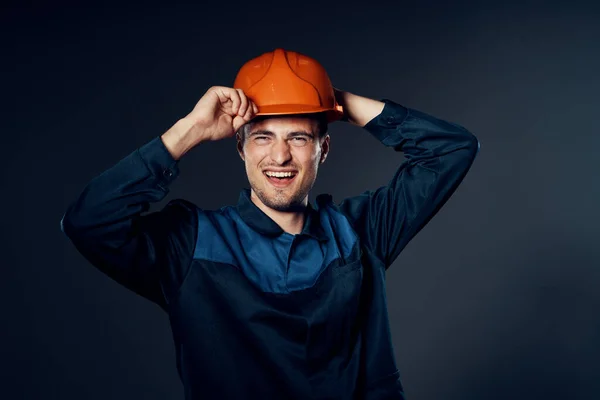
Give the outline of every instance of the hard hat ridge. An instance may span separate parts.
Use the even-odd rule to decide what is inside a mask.
[[[313,58],[297,52],[277,48],[270,52],[265,53],[246,62],[238,72],[233,87],[242,89],[247,96],[258,106],[258,115],[269,115],[302,114],[324,112],[327,116],[328,123],[338,120],[343,116],[343,111],[340,105],[336,103],[333,87],[327,73],[321,64]]]

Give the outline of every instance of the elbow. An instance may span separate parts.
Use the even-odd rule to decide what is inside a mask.
[[[60,231],[68,237],[72,237],[73,226],[68,210],[62,217],[60,221]]]
[[[468,158],[472,160],[476,157],[480,150],[480,143],[477,137],[470,131],[463,127],[461,130],[462,131],[461,140],[462,144],[461,146]]]
[[[460,150],[461,154],[465,154],[469,158],[474,159],[480,150],[480,143],[477,137],[468,129],[465,126],[450,122],[448,124],[452,127],[447,131],[452,132],[452,138],[454,139],[449,142],[453,142],[451,146],[452,147],[452,151],[456,150]]]
[[[474,162],[480,150],[480,143],[476,136],[470,133],[468,133],[463,149],[460,163],[464,166],[464,169],[468,171]]]
[[[81,229],[80,227],[84,225],[79,221],[71,205],[63,215],[60,221],[60,228],[61,232],[71,239],[75,236],[80,234]]]
[[[456,139],[452,145],[446,149],[446,156],[445,158],[449,163],[463,165],[467,168],[469,168],[476,158],[480,150],[480,143],[477,137],[466,129],[464,129]]]
[[[467,147],[469,151],[470,152],[468,153],[472,155],[472,159],[476,157],[480,150],[480,142],[476,136],[471,133],[469,133],[470,137],[469,138]]]

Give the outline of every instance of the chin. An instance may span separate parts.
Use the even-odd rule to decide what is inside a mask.
[[[306,208],[305,207],[302,203],[287,203],[283,204],[279,203],[272,203],[268,204],[264,204],[266,205],[270,208],[277,211],[286,212],[297,212],[302,211]]]
[[[297,193],[282,196],[278,190],[272,190],[272,188],[268,188],[267,190],[261,190],[257,188],[252,188],[260,201],[266,206],[274,210],[285,212],[301,211],[305,208],[303,201],[306,196],[302,196],[301,194]],[[268,194],[266,193],[274,193],[275,194]]]
[[[296,211],[301,209],[304,207],[301,201],[295,201],[290,199],[286,199],[276,198],[270,196],[264,197],[259,196],[259,199],[268,207],[275,210],[280,211]]]

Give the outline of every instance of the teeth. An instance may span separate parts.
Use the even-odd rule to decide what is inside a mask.
[[[278,172],[266,171],[265,174],[272,177],[281,177],[279,178],[286,177],[291,177],[295,175],[293,172]]]

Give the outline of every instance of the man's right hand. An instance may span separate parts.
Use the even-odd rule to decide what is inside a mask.
[[[210,88],[200,100],[189,114],[185,118],[192,120],[199,129],[206,140],[214,141],[233,136],[241,126],[248,122],[258,111],[257,106],[249,99],[246,96],[242,90],[218,86]]]
[[[258,111],[257,106],[244,94],[242,90],[219,86],[214,86],[207,91],[188,115],[180,120],[161,137],[165,145],[173,157],[178,160],[192,148],[204,141],[215,141],[234,136],[240,127],[251,120]]]

